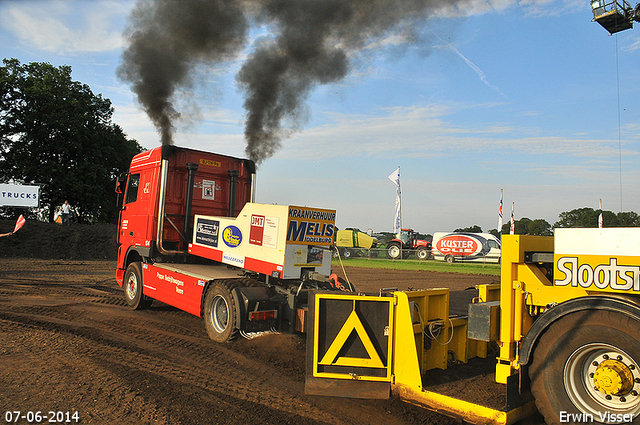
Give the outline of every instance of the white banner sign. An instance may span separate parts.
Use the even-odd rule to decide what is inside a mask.
[[[18,185],[12,184],[0,184],[0,206],[23,207],[39,207],[39,186]]]

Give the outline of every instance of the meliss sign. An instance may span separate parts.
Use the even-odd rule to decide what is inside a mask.
[[[0,184],[0,206],[21,207],[39,207],[39,193],[40,187],[38,186],[21,185],[11,184]]]

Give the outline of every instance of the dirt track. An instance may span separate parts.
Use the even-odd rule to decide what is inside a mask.
[[[43,412],[42,424],[48,420],[48,411],[78,413],[81,423],[92,424],[322,424],[455,424],[455,420],[408,405],[397,400],[369,401],[304,395],[305,344],[301,337],[289,335],[272,335],[250,341],[241,339],[231,344],[218,345],[207,338],[201,319],[158,302],[146,311],[128,310],[114,278],[115,263],[110,261],[55,261],[4,259],[0,263],[0,413],[6,421],[6,411]],[[394,281],[400,289],[445,286],[452,288],[452,303],[459,298],[461,304],[475,293],[463,290],[476,284],[496,281],[496,277],[374,270],[351,268],[346,271],[361,291],[374,292]]]

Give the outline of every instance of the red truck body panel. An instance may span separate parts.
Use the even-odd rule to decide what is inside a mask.
[[[144,293],[149,296],[155,299],[197,316],[201,316],[201,302],[202,294],[206,281],[189,274],[183,272],[179,272],[154,265],[145,263],[143,266],[143,271]]]

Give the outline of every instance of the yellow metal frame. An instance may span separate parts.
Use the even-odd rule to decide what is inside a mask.
[[[629,295],[627,291],[607,289],[600,289],[595,286],[584,288],[580,286],[560,286],[551,282],[536,264],[525,263],[525,252],[532,251],[554,253],[554,276],[562,278],[562,272],[558,272],[557,265],[559,258],[563,256],[554,251],[554,237],[547,237],[524,235],[502,235],[502,254],[500,300],[501,317],[500,322],[500,351],[496,368],[496,382],[506,383],[508,377],[518,372],[519,368],[518,348],[533,323],[533,316],[544,312],[548,305],[554,305],[573,299],[604,292],[624,294]],[[577,264],[592,264],[608,263],[610,256],[586,255],[571,254],[576,257]],[[638,257],[614,255],[620,264],[637,264]],[[577,231],[585,231],[585,229],[575,229]],[[574,229],[565,229],[566,232]]]
[[[532,414],[535,410],[533,402],[507,412],[486,407],[425,390],[422,381],[422,373],[433,368],[446,369],[450,351],[454,352],[457,360],[464,362],[482,352],[486,355],[486,343],[466,339],[467,320],[463,318],[449,318],[449,289],[443,288],[419,291],[393,292],[391,297],[378,297],[344,294],[315,294],[313,377],[325,378],[391,382],[391,392],[407,402],[439,412],[457,416],[474,423],[495,424],[512,424]],[[360,367],[379,367],[371,355],[367,358],[341,358],[337,355],[347,337],[355,330],[366,348],[371,339],[366,330],[358,325],[355,303],[360,300],[384,302],[389,304],[389,355],[388,374],[384,377],[356,376],[352,374],[328,373],[317,373],[317,365],[327,364]],[[321,299],[352,300],[354,308],[322,358],[318,355],[319,321],[318,313]],[[442,327],[438,342],[432,341],[431,348],[424,349],[424,330],[431,323],[437,323]],[[497,297],[497,285],[481,285],[480,290],[480,302]]]
[[[640,257],[631,255],[635,248],[640,233],[631,235],[622,234],[623,230],[600,231],[602,235],[579,228],[573,233],[566,229],[567,234],[558,232],[556,238],[525,235],[506,235],[502,237],[501,284],[479,285],[479,296],[474,302],[500,301],[499,352],[496,367],[496,382],[506,384],[509,377],[519,372],[519,349],[536,316],[544,313],[547,307],[573,299],[604,292],[622,294],[626,296],[637,295],[638,287],[637,279],[629,275],[621,276],[620,272],[608,271],[616,267],[637,267]],[[474,423],[511,424],[535,413],[534,401],[509,411],[496,410],[425,390],[423,386],[422,373],[434,368],[445,369],[450,351],[454,353],[456,360],[464,362],[475,356],[486,356],[488,343],[466,339],[467,319],[449,317],[449,290],[445,288],[404,292],[393,292],[391,297],[378,297],[343,295],[319,295],[327,297],[385,301],[389,304],[390,359],[387,376],[377,380],[389,380],[392,392],[405,401],[437,411],[457,416]],[[556,281],[552,282],[540,264],[525,262],[528,252],[553,254],[553,271]],[[336,338],[339,346],[354,329],[362,339],[370,338],[350,316]],[[344,364],[362,367],[377,364],[370,359],[343,360]],[[433,324],[441,332],[429,345],[425,332]],[[325,357],[337,364],[337,350],[330,350]],[[334,374],[329,377],[354,380],[354,376]],[[599,248],[602,241],[609,243],[605,250]],[[316,320],[314,330],[317,341],[318,324]],[[613,236],[620,238],[621,242],[611,242]],[[603,256],[601,251],[613,251]]]
[[[529,416],[535,412],[535,406],[533,402],[507,412],[490,408],[433,392],[424,389],[422,383],[421,372],[430,362],[420,361],[419,350],[420,345],[413,344],[416,328],[411,318],[410,301],[415,301],[415,293],[394,292],[396,303],[395,310],[396,330],[394,342],[393,373],[392,392],[402,399],[410,403],[443,413],[452,414],[465,420],[480,424],[512,424]],[[454,337],[447,348],[455,350],[460,361],[466,361],[470,358],[475,357],[478,342],[466,339],[466,323],[460,328],[464,319],[452,319],[454,329],[459,328],[458,339],[454,330]],[[496,286],[482,286],[480,296],[495,295]],[[428,290],[419,295],[429,299]],[[434,362],[442,365],[442,358]],[[446,368],[446,354],[443,361]],[[459,343],[465,339],[465,345]],[[448,302],[448,289],[436,291],[447,291]],[[483,347],[486,354],[486,343]]]

